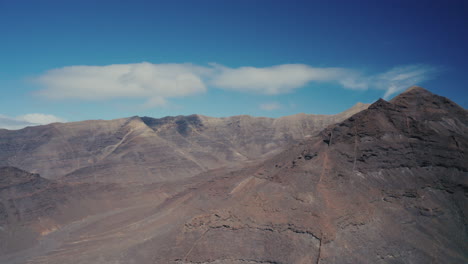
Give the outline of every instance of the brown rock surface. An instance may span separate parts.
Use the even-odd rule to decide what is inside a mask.
[[[0,263],[23,263],[28,258],[40,255],[54,249],[69,235],[71,231],[92,219],[124,210],[132,210],[149,201],[153,206],[163,201],[167,196],[167,192],[173,193],[173,190],[164,189],[154,185],[144,186],[132,185],[123,187],[116,184],[94,183],[83,183],[73,184],[44,179],[39,174],[32,174],[13,167],[0,167]]]
[[[39,245],[54,245],[40,251],[35,245],[19,252],[28,257],[30,263],[114,263],[242,264],[265,263],[273,264],[326,263],[467,263],[468,161],[468,112],[447,99],[433,94],[419,87],[414,87],[390,101],[379,100],[367,109],[306,139],[293,144],[268,159],[205,171],[193,177],[151,185],[124,186],[118,193],[131,193],[128,207],[111,205],[79,221],[65,224],[55,231],[37,238]],[[5,263],[24,263],[23,259],[11,257],[1,259]],[[193,121],[179,135],[196,128],[197,121]],[[246,143],[235,151],[256,151]],[[161,125],[146,120],[146,126],[152,130]]]
[[[215,168],[234,165],[242,161],[260,159],[267,155],[280,151],[289,144],[313,135],[328,125],[341,121],[369,106],[361,103],[342,113],[328,116],[299,114],[276,119],[259,117],[239,116],[224,118],[213,118],[199,115],[168,117],[157,119],[146,117],[134,117],[107,121],[99,120],[31,127],[13,131],[0,129],[0,166],[12,166],[36,173],[48,179],[56,179],[64,176],[69,181],[81,182],[85,181],[126,182],[159,182],[179,180]]]

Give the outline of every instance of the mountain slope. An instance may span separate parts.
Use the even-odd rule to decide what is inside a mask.
[[[88,121],[32,127],[14,131],[0,130],[0,166],[12,166],[40,174],[47,179],[55,179],[63,177],[68,181],[79,182],[87,181],[124,182],[154,182],[173,181],[192,176],[210,169],[235,165],[241,162],[259,159],[282,150],[287,145],[312,135],[330,124],[340,121],[368,107],[364,104],[358,104],[352,108],[340,114],[330,116],[301,114],[277,119],[240,116],[225,118],[214,118],[196,115],[171,117],[157,119],[146,117],[135,117],[105,121]]]
[[[345,121],[323,131],[320,136],[290,149],[267,161],[249,173],[243,172],[210,186],[199,192],[210,192],[210,198],[203,197],[187,206],[199,208],[203,211],[184,223],[184,227],[172,235],[175,250],[164,252],[172,257],[158,260],[162,263],[173,258],[178,263],[307,263],[467,263],[468,257],[467,238],[468,159],[466,152],[468,145],[468,116],[466,111],[447,99],[433,94],[421,88],[413,88],[389,102],[381,100]],[[140,246],[140,254],[158,243]],[[206,200],[222,200],[205,208]]]
[[[156,185],[127,185],[123,186],[115,184],[97,183],[67,183],[44,179],[40,175],[31,173],[12,167],[0,167],[0,263],[25,263],[27,259],[37,257],[54,250],[62,244],[67,238],[80,231],[83,226],[97,225],[101,227],[110,227],[119,221],[119,215],[125,214],[129,217],[142,217],[142,213],[154,208],[168,197],[168,193],[174,193],[177,188],[167,187]]]
[[[138,211],[124,211],[116,215],[110,214],[80,226],[57,246],[57,250],[32,259],[27,263],[176,263],[183,264],[232,263],[236,264],[271,263],[467,263],[468,165],[466,153],[468,145],[468,112],[445,98],[433,94],[421,88],[412,88],[389,102],[379,100],[367,109],[335,125],[330,126],[317,135],[295,144],[271,158],[236,169],[219,168],[173,183],[179,191],[153,207],[149,204]]]

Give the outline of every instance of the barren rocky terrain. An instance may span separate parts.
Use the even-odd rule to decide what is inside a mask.
[[[103,263],[245,264],[262,263],[278,264],[373,263],[468,263],[467,230],[468,197],[468,112],[448,99],[434,94],[420,87],[412,87],[390,101],[379,100],[371,105],[360,105],[342,114],[330,117],[301,115],[276,119],[241,116],[221,119],[201,116],[173,117],[158,119],[136,117],[110,121],[91,121],[26,128],[18,131],[0,131],[0,159],[6,167],[0,169],[0,215],[1,263]]]
[[[311,115],[301,114],[274,119],[261,117],[239,116],[224,118],[215,118],[197,115],[168,117],[158,119],[147,117],[133,117],[107,121],[99,120],[30,127],[14,131],[0,129],[0,166],[13,166],[34,173],[38,173],[43,177],[49,179],[65,179],[69,181],[82,182],[86,180],[90,182],[164,182],[186,178],[211,169],[235,165],[241,162],[257,160],[277,152],[292,143],[300,141],[317,133],[328,125],[341,121],[369,106],[359,103],[350,109],[337,115]]]

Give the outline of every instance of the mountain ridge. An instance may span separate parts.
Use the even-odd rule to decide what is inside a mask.
[[[225,118],[215,118],[198,115],[167,117],[162,118],[134,117],[104,121],[89,121],[62,123],[33,127],[12,131],[0,130],[0,165],[8,165],[39,173],[45,178],[56,179],[60,177],[70,181],[134,181],[151,182],[177,179],[183,177],[189,177],[206,170],[224,166],[232,166],[240,162],[261,158],[281,150],[286,145],[312,135],[329,124],[342,120],[356,112],[366,108],[366,104],[359,104],[349,110],[337,115],[324,116],[308,115],[287,117],[279,119],[244,116],[237,116]],[[123,173],[134,176],[128,178]]]
[[[119,120],[126,120],[134,118],[144,118],[161,119],[183,117],[194,116],[198,116],[204,118],[222,119],[226,119],[238,117],[262,118],[271,119],[279,119],[293,117],[298,115],[315,116],[330,116],[344,114],[348,112],[358,111],[363,109],[371,104],[366,103],[358,102],[346,110],[345,110],[335,114],[316,114],[300,113],[284,116],[276,117],[256,116],[244,114],[245,115],[237,115],[221,117],[215,117],[199,114],[180,115],[159,117],[139,116],[138,115],[120,118],[114,119],[93,119],[77,121],[65,122],[56,122],[48,124],[43,125],[39,125],[29,126],[23,128],[17,129],[12,129],[0,128],[0,130],[16,131],[19,130],[32,127],[44,126],[53,125],[73,123],[86,122],[97,122]]]
[[[364,110],[326,127],[311,136],[288,142],[282,149],[263,158],[203,171],[194,176],[147,184],[111,183],[118,191],[114,193],[107,183],[100,183],[101,188],[109,190],[110,204],[100,205],[98,214],[80,209],[82,205],[75,206],[76,210],[83,212],[80,222],[65,222],[55,232],[38,237],[44,245],[49,237],[59,237],[52,249],[38,252],[27,247],[16,254],[28,256],[30,264],[139,263],[207,264],[284,263],[300,264],[355,263],[466,263],[468,259],[466,241],[468,237],[468,156],[468,113],[446,98],[435,95],[421,96],[422,89],[412,89],[389,101],[380,99]],[[199,125],[197,116],[177,124],[176,120],[165,120],[166,127],[156,135],[162,138],[173,137],[184,140],[175,148],[184,152],[183,144],[194,143],[190,138],[209,128]],[[122,133],[119,143],[125,137],[135,144],[149,144],[145,137],[155,140],[154,128],[161,128],[160,120],[147,119],[148,125],[142,125],[142,120],[134,119],[128,129],[134,128],[136,134]],[[242,117],[224,124],[241,135],[246,126]],[[81,192],[92,194],[88,188],[95,184],[60,181],[66,186],[84,186]],[[115,206],[123,201],[116,198],[127,192],[127,205],[136,203],[137,207]],[[122,150],[118,147],[110,150],[117,154]]]

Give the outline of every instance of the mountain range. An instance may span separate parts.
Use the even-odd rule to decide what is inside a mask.
[[[63,179],[82,182],[86,179],[103,182],[154,182],[176,180],[192,176],[205,171],[223,166],[231,166],[241,162],[256,160],[280,151],[286,146],[311,136],[332,123],[339,122],[368,107],[368,104],[359,103],[350,109],[337,115],[315,115],[299,114],[275,119],[271,118],[244,116],[237,116],[225,118],[214,118],[199,115],[168,117],[158,119],[147,117],[132,117],[107,121],[99,120],[68,123],[58,123],[42,126],[29,127],[19,130],[0,130],[0,166],[12,166],[36,173],[48,179]]]
[[[280,264],[371,263],[468,263],[467,229],[468,195],[468,111],[446,98],[434,94],[420,87],[412,87],[389,101],[379,100],[370,105],[359,104],[347,111],[334,116],[296,115],[275,119],[244,116],[214,118],[197,115],[160,118],[136,117],[107,121],[89,121],[32,127],[14,131],[0,129],[0,178],[0,263],[103,263],[251,264],[258,263]]]

